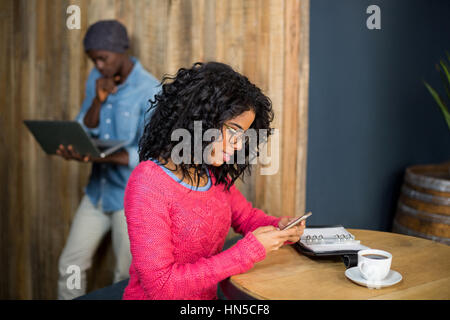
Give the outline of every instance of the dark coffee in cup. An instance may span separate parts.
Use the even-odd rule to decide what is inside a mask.
[[[383,255],[377,254],[365,254],[361,256],[363,256],[363,257],[371,259],[380,260],[387,259],[389,258]]]
[[[373,284],[373,282],[381,281],[386,278],[389,273],[392,260],[392,254],[386,251],[374,249],[366,249],[358,251],[358,268],[360,272],[362,277]]]

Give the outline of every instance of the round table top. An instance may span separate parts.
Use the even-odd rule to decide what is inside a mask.
[[[253,268],[245,273],[233,276],[227,279],[222,287],[225,295],[230,299],[242,299],[243,296],[256,299],[285,300],[300,300],[305,299],[312,300],[329,299],[333,300],[356,299],[450,299],[450,246],[424,239],[394,233],[354,229],[347,229],[364,245],[373,249],[379,249],[387,251],[393,255],[391,269],[399,272],[402,276],[402,281],[392,286],[379,289],[372,289],[356,284],[345,276],[346,267],[340,257],[316,258],[303,255],[290,245],[286,245],[278,250],[268,253],[265,259],[255,264]]]

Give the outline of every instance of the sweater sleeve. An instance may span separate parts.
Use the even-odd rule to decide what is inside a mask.
[[[142,162],[135,168],[130,177],[125,192],[124,205],[128,228],[133,267],[139,278],[140,283],[148,298],[153,299],[185,299],[197,295],[203,289],[217,284],[221,281],[233,275],[245,272],[252,268],[255,263],[264,259],[266,254],[264,247],[251,232],[232,247],[216,255],[200,259],[191,263],[179,263],[174,259],[173,250],[170,211],[170,197],[164,195],[157,186],[162,183],[152,176],[152,172]]]
[[[261,210],[253,207],[251,202],[247,201],[247,200],[237,188],[233,183],[230,189],[230,203],[232,214],[232,226],[235,231],[243,235],[247,234],[262,226],[272,225],[278,228],[278,223],[281,218],[268,215]]]

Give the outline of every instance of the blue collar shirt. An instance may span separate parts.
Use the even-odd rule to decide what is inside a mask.
[[[135,57],[130,57],[134,64],[133,68],[124,83],[117,86],[118,91],[114,94],[109,94],[107,98],[102,104],[100,112],[99,125],[95,128],[87,128],[84,123],[84,117],[89,109],[96,94],[96,80],[103,75],[94,67],[90,73],[86,85],[85,97],[80,111],[76,119],[90,136],[102,140],[124,140],[128,142],[124,149],[128,152],[129,158],[128,166],[106,163],[93,163],[88,185],[84,190],[93,204],[97,205],[101,198],[104,212],[122,210],[125,187],[132,170],[139,164],[138,146],[139,138],[143,135],[144,125],[151,116],[147,111],[150,106],[149,100],[154,100],[154,96],[159,90],[159,81],[145,69]]]

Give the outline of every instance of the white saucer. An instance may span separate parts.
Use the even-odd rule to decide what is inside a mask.
[[[362,276],[360,272],[358,266],[347,269],[345,272],[346,277],[352,281],[362,286],[369,287],[367,288],[374,289],[372,288],[378,289],[391,286],[396,284],[402,280],[401,274],[391,269],[385,279],[375,282],[367,280]]]

